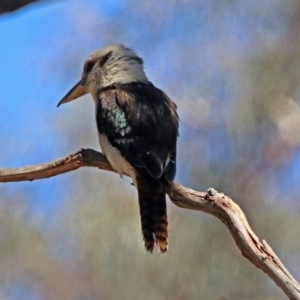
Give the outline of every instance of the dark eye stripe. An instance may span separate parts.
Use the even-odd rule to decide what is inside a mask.
[[[107,61],[112,53],[112,51],[108,53],[104,56],[102,58],[99,63],[99,66],[102,67]]]
[[[85,66],[84,69],[85,72],[90,72],[95,64],[97,62],[93,61],[88,61]]]

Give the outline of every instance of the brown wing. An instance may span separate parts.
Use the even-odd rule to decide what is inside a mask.
[[[167,183],[172,184],[176,171],[176,142],[178,134],[178,117],[176,111],[176,105],[160,90],[155,87],[151,84],[135,83],[114,85],[101,91],[99,95],[100,99],[97,111],[97,122],[99,131],[105,134],[112,145],[117,148],[126,160],[137,169],[143,169],[142,172],[146,170],[149,175],[154,179],[164,179]]]

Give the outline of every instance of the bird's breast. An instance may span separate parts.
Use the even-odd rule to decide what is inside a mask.
[[[124,159],[117,148],[113,147],[109,141],[108,140],[105,134],[98,133],[99,140],[102,151],[113,168],[113,169],[119,173],[121,177],[125,174],[126,175],[130,176],[132,178],[135,185],[136,186],[135,169]]]

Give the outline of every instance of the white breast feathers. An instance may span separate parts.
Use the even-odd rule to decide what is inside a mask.
[[[120,152],[116,148],[111,145],[107,138],[104,134],[98,134],[99,138],[100,145],[103,153],[106,157],[113,168],[115,170],[119,173],[121,178],[124,174],[131,177],[135,186],[137,186],[136,183],[136,173],[134,168],[121,156]]]

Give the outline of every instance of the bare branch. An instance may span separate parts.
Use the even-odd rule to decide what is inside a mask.
[[[171,198],[173,203],[183,208],[202,211],[210,214],[218,218],[226,225],[235,241],[242,253],[249,261],[262,270],[279,286],[290,299],[300,299],[300,286],[283,264],[271,248],[263,239],[262,244],[256,235],[252,230],[243,212],[237,204],[228,197],[221,193],[219,193],[212,189],[209,189],[207,193],[199,192],[193,190],[185,187],[175,182],[174,188],[174,192]]]
[[[81,149],[80,151],[73,153],[68,156],[48,163],[20,168],[0,169],[0,182],[32,181],[33,180],[47,178],[75,170],[80,167],[87,166],[93,167],[97,167],[104,170],[113,171],[111,166],[103,154],[91,149]]]
[[[198,192],[183,186],[175,182],[174,187],[174,191],[170,198],[173,203],[182,208],[196,210],[211,214],[219,219],[226,225],[235,241],[242,253],[250,262],[263,271],[277,284],[290,299],[296,300],[300,300],[300,286],[264,239],[262,243],[252,230],[243,212],[238,205],[229,198],[223,194],[218,192],[211,188],[206,192]],[[91,149],[81,149],[81,150],[66,157],[49,163],[21,168],[9,169],[0,169],[0,182],[11,182],[31,180],[46,178],[68,172],[84,166],[95,167],[110,171],[114,171],[103,154]]]
[[[0,14],[8,12],[11,12],[20,8],[28,4],[39,1],[37,0],[0,0]]]

